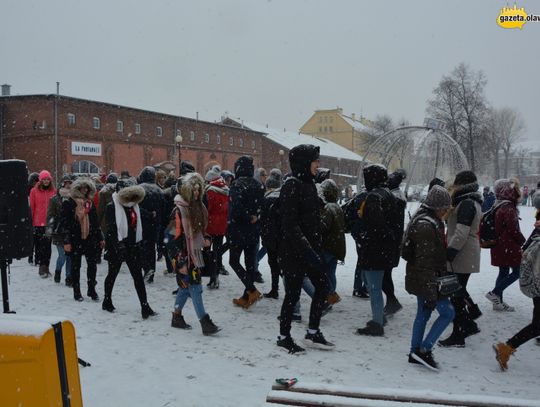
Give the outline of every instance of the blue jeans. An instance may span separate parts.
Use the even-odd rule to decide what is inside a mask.
[[[512,273],[510,273],[510,267],[506,266],[499,266],[499,272],[498,276],[496,280],[495,287],[492,291],[495,294],[503,301],[503,291],[517,280],[519,279],[520,270],[519,266],[517,267],[512,267]]]
[[[304,277],[302,285],[302,287],[306,293],[310,298],[313,298],[315,292],[315,288],[308,277]],[[301,313],[301,309],[300,300],[294,305],[293,315],[300,315]],[[284,283],[285,285],[285,279],[284,281],[283,279]]]
[[[179,288],[176,296],[175,305],[175,310],[182,310],[188,298],[191,297],[194,308],[198,318],[200,321],[206,314],[206,312],[203,304],[202,295],[203,290],[201,284],[191,284],[186,288]]]
[[[326,267],[329,283],[329,294],[335,293],[337,283],[336,278],[337,258],[333,255],[327,252],[323,252],[321,257]]]
[[[384,317],[384,302],[382,292],[382,283],[384,274],[384,270],[362,270],[363,275],[365,279],[367,287],[370,297],[371,308],[372,312],[372,320],[379,324],[383,327]]]
[[[66,272],[65,276],[67,277],[71,277],[71,267],[72,257],[70,256],[66,256],[63,245],[55,245],[57,250],[58,256],[56,263],[56,267],[55,270],[61,270],[65,263],[66,267]]]
[[[436,304],[436,309],[439,314],[439,316],[433,324],[424,340],[424,335],[427,323],[432,315],[432,310],[424,308],[424,298],[417,295],[417,313],[413,325],[411,344],[411,352],[421,349],[427,351],[431,351],[434,344],[454,318],[455,312],[450,300],[446,298],[438,300]]]

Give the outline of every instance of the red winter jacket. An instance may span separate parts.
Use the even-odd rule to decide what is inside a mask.
[[[30,193],[30,206],[32,217],[32,225],[35,227],[43,227],[47,225],[47,211],[49,203],[51,199],[56,193],[55,188],[51,185],[49,189],[45,190],[40,188],[41,185],[39,181],[32,189]]]
[[[210,183],[206,190],[208,206],[208,224],[206,233],[213,236],[218,236],[225,235],[227,229],[228,207],[229,190],[223,178],[218,178]]]
[[[506,201],[496,210],[495,217],[495,230],[498,236],[497,245],[491,249],[491,265],[498,267],[502,266],[513,267],[517,267],[520,265],[522,256],[522,246],[526,239],[523,235],[520,230],[518,212],[516,206],[519,197],[516,191],[511,188],[503,188],[497,196],[498,201]],[[497,201],[495,205],[500,204]]]

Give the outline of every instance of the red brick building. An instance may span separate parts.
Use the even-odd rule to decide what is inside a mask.
[[[48,95],[0,96],[0,159],[16,158],[26,160],[30,171],[48,169],[59,176],[65,173],[106,173],[126,170],[135,176],[144,166],[151,165],[177,169],[179,160],[190,160],[199,172],[203,173],[214,164],[220,164],[223,169],[230,169],[237,158],[243,155],[252,155],[256,165],[260,165],[262,154],[262,133],[245,128],[149,111],[106,103],[52,94]]]

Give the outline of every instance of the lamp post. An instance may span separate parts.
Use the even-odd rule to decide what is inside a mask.
[[[280,159],[280,169],[283,173],[283,159],[284,153],[285,153],[283,149],[280,149],[278,153],[279,153]]]
[[[180,135],[178,135],[175,137],[175,141],[178,146],[177,151],[178,149],[178,173],[180,176],[181,160],[181,144],[183,140],[182,136]]]

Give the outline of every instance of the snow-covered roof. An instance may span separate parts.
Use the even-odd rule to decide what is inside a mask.
[[[316,137],[295,132],[282,130],[268,127],[254,123],[243,121],[243,126],[249,129],[263,133],[266,133],[266,137],[290,150],[294,147],[300,144],[311,144],[320,147],[320,154],[323,156],[359,161],[363,161],[363,157],[345,148],[338,144],[326,139]]]
[[[339,114],[340,117],[344,120],[352,127],[357,131],[360,132],[369,132],[373,130],[369,127],[365,125],[360,121],[356,120],[351,117],[347,116],[343,114]]]

